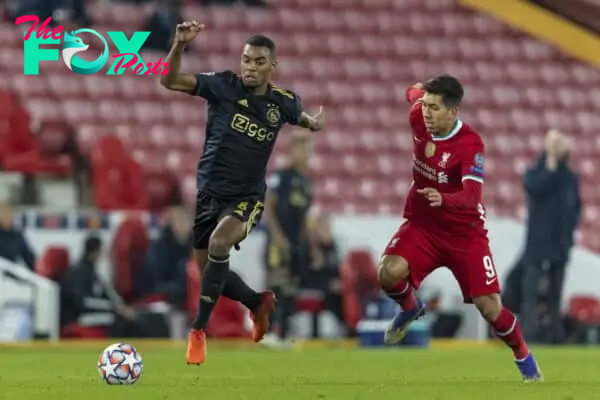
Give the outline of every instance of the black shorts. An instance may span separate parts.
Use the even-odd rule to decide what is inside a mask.
[[[208,247],[210,236],[222,218],[229,215],[237,218],[247,224],[244,239],[259,222],[264,208],[264,196],[249,196],[234,200],[224,200],[213,197],[202,191],[198,193],[196,201],[196,206],[193,229],[193,244],[195,249],[200,250],[207,249]]]

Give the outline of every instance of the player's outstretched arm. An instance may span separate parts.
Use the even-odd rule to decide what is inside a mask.
[[[202,31],[206,29],[206,26],[196,21],[190,21],[177,25],[175,39],[172,47],[165,61],[171,68],[166,75],[161,75],[160,82],[162,86],[170,90],[178,91],[188,93],[194,93],[197,88],[198,83],[195,74],[181,73],[180,70],[181,59],[185,45],[192,40]]]
[[[324,109],[322,105],[317,113],[312,116],[303,111],[301,114],[298,123],[298,125],[304,128],[309,129],[312,131],[318,131],[324,128],[325,118]]]

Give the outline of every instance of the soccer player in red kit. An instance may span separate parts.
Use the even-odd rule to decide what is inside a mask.
[[[406,200],[404,216],[406,220],[399,228],[388,244],[380,261],[378,274],[382,289],[403,308],[393,319],[385,334],[386,343],[398,343],[404,336],[410,323],[425,314],[425,304],[412,293],[430,273],[442,265],[449,268],[457,280],[466,303],[473,303],[498,335],[513,351],[517,367],[525,381],[538,381],[542,379],[540,370],[524,339],[517,318],[501,303],[499,282],[490,250],[485,223],[485,209],[482,203],[482,186],[484,179],[484,146],[480,137],[473,129],[458,118],[458,109],[464,94],[462,85],[454,77],[442,75],[408,89],[405,97],[411,105],[409,120],[412,131],[413,149],[413,181]]]

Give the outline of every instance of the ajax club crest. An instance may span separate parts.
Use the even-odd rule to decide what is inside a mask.
[[[279,125],[281,117],[279,109],[274,105],[269,105],[268,112],[267,110],[266,117],[268,122],[270,126],[275,126]]]

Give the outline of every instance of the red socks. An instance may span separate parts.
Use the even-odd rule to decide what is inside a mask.
[[[529,351],[521,330],[520,325],[515,315],[506,308],[504,306],[498,317],[494,322],[490,324],[495,331],[497,336],[507,344],[512,350],[516,359],[521,360],[527,357]],[[416,298],[409,282],[405,280],[401,280],[392,289],[384,289],[388,297],[394,300],[402,307],[403,311],[410,311],[415,309],[416,305]]]
[[[413,292],[412,288],[409,282],[405,280],[400,280],[394,287],[390,289],[384,289],[388,297],[397,302],[401,307],[403,311],[411,311],[415,309],[416,305],[416,299]]]
[[[527,357],[529,351],[521,330],[519,323],[515,315],[506,308],[504,307],[496,320],[490,324],[495,331],[497,336],[507,344],[513,351],[514,355],[517,360],[521,360]]]

